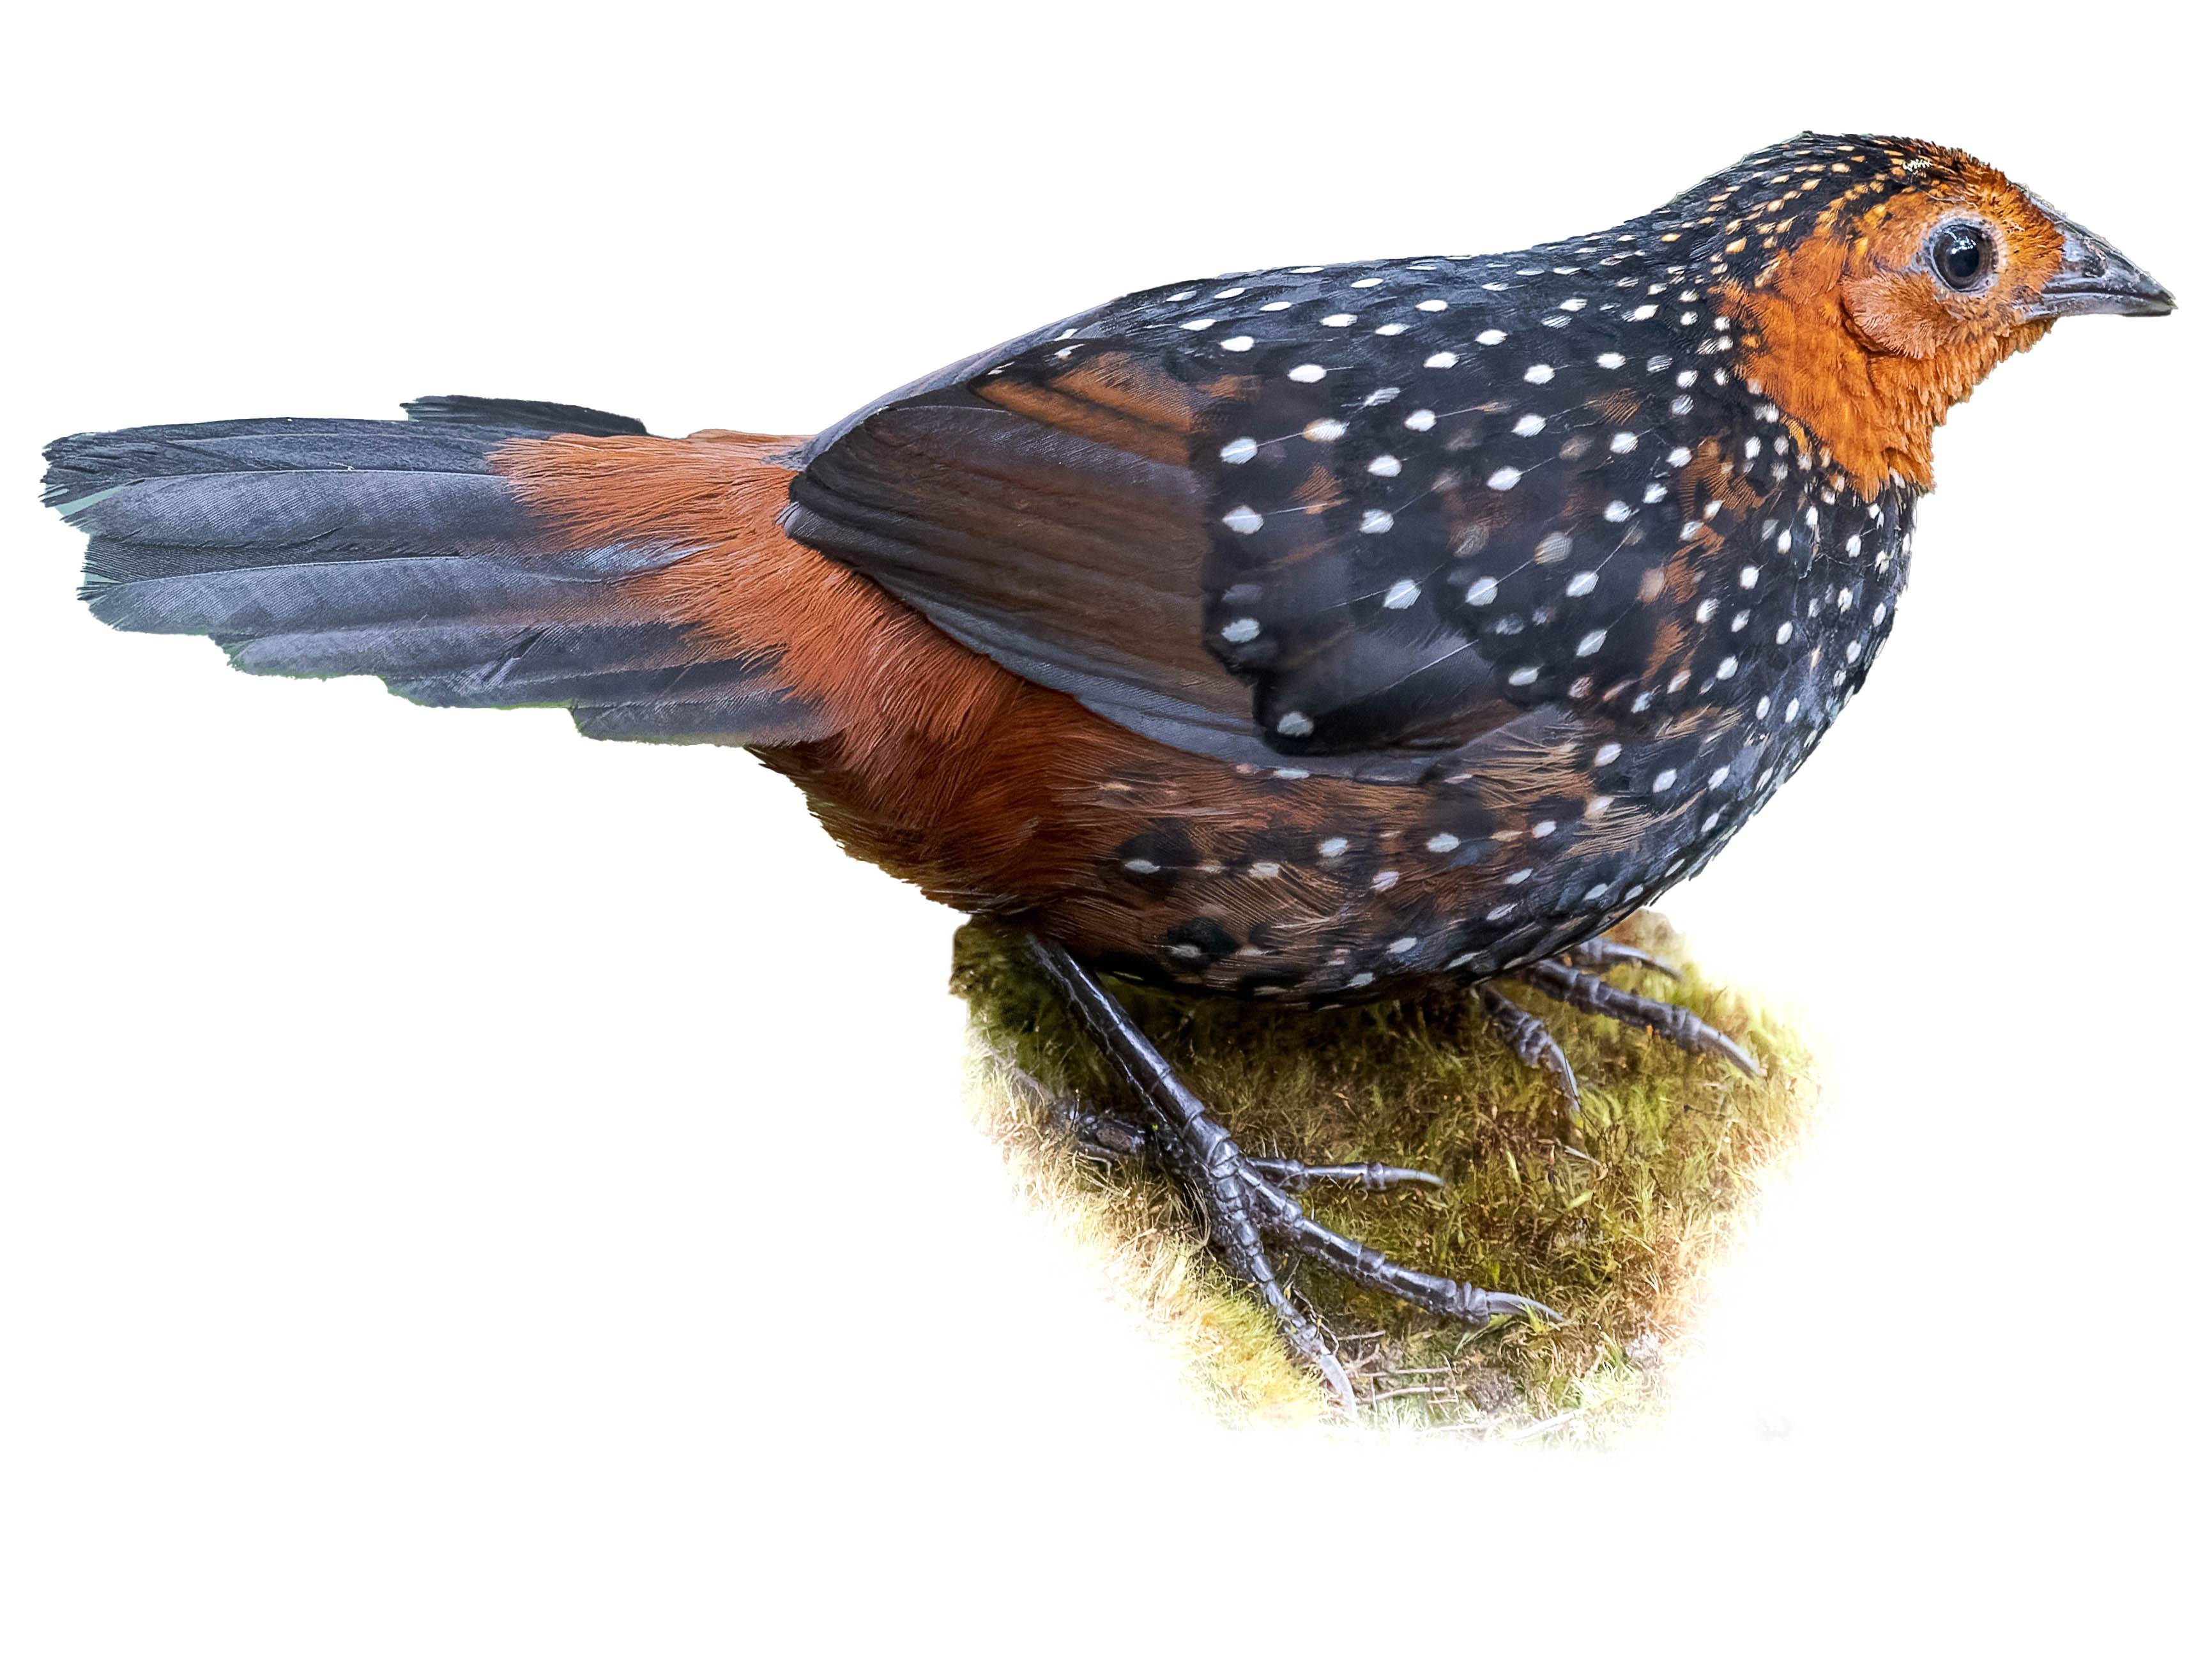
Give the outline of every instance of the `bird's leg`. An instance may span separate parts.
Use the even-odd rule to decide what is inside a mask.
[[[1365,1178],[1373,1169],[1379,1186],[1423,1175],[1379,1165],[1309,1166],[1249,1158],[1188,1089],[1111,994],[1062,947],[1033,935],[1029,942],[1032,957],[1166,1132],[1160,1146],[1174,1172],[1194,1194],[1207,1219],[1211,1238],[1234,1273],[1251,1283],[1273,1313],[1291,1346],[1319,1371],[1342,1404],[1353,1402],[1349,1381],[1327,1339],[1283,1290],[1264,1243],[1270,1238],[1325,1263],[1362,1285],[1386,1292],[1445,1316],[1481,1324],[1516,1313],[1559,1318],[1541,1304],[1409,1269],[1313,1221],[1268,1173],[1296,1170],[1306,1178]]]
[[[1575,1008],[1649,1030],[1687,1052],[1723,1058],[1753,1077],[1763,1076],[1763,1067],[1745,1048],[1686,1009],[1617,989],[1593,975],[1556,962],[1539,962],[1520,970],[1516,976],[1539,992]]]
[[[1352,1401],[1350,1382],[1328,1340],[1283,1291],[1264,1249],[1254,1211],[1253,1187],[1239,1169],[1243,1155],[1227,1132],[1196,1098],[1103,987],[1063,948],[1033,935],[1030,942],[1034,957],[1080,1020],[1164,1126],[1175,1143],[1176,1171],[1198,1197],[1216,1246],[1235,1273],[1250,1282],[1271,1310],[1292,1348],[1316,1367],[1342,1403]]]

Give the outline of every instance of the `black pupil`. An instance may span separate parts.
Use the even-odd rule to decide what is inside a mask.
[[[1949,286],[1962,289],[1971,286],[1984,271],[1988,249],[1988,240],[1984,231],[1972,225],[1954,224],[1939,230],[1935,241],[1934,263],[1939,274]]]

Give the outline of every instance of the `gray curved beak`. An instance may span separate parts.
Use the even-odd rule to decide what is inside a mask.
[[[2098,237],[2060,215],[2045,210],[2064,238],[2061,268],[2045,283],[2027,313],[2033,319],[2089,314],[2150,316],[2167,314],[2176,302],[2171,293]]]

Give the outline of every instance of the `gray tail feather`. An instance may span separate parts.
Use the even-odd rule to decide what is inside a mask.
[[[301,676],[378,675],[403,697],[438,707],[567,707],[587,736],[763,745],[803,742],[830,735],[820,714],[777,685],[770,662],[720,658],[670,622],[639,613],[621,584],[695,551],[641,526],[636,539],[578,550],[562,547],[491,465],[492,451],[514,438],[645,434],[636,421],[565,404],[445,397],[408,404],[408,421],[267,419],[144,428],[64,438],[47,447],[45,501],[89,536],[83,596],[100,620],[126,630],[207,635],[246,672]]]

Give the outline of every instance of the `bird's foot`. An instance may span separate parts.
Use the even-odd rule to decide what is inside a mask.
[[[1599,937],[1570,948],[1557,960],[1535,963],[1515,975],[1543,994],[1577,1009],[1647,1029],[1689,1053],[1725,1059],[1754,1078],[1764,1074],[1759,1061],[1739,1044],[1684,1007],[1620,990],[1598,976],[1613,968],[1628,966],[1653,970],[1680,981],[1681,973],[1671,964],[1636,948]],[[1563,1105],[1567,1140],[1579,1146],[1582,1101],[1580,1085],[1565,1054],[1542,1020],[1486,984],[1476,988],[1480,1004],[1503,1042],[1521,1062],[1549,1073]]]
[[[1562,1109],[1564,1138],[1571,1144],[1580,1146],[1582,1105],[1581,1088],[1569,1060],[1544,1022],[1486,983],[1476,988],[1480,1006],[1510,1052],[1523,1065],[1544,1071],[1551,1077]]]
[[[1347,1185],[1374,1192],[1407,1183],[1444,1187],[1443,1177],[1427,1170],[1372,1163],[1317,1165],[1292,1159],[1245,1155],[1245,1163],[1273,1188],[1284,1192],[1301,1191],[1316,1185]],[[1170,1166],[1160,1139],[1141,1123],[1125,1118],[1085,1111],[1077,1103],[1055,1099],[1054,1108],[1083,1152],[1109,1164],[1133,1161],[1165,1170]]]
[[[1249,1157],[1189,1090],[1105,988],[1060,947],[1033,937],[1030,947],[1036,962],[1149,1109],[1157,1132],[1115,1119],[1090,1117],[1091,1139],[1121,1157],[1158,1155],[1195,1198],[1207,1222],[1210,1241],[1234,1273],[1251,1284],[1274,1315],[1288,1344],[1319,1372],[1343,1407],[1356,1404],[1350,1382],[1325,1334],[1289,1297],[1278,1276],[1269,1246],[1316,1259],[1357,1283],[1451,1319],[1482,1326],[1517,1315],[1558,1321],[1559,1316],[1540,1303],[1412,1269],[1315,1221],[1290,1194],[1316,1181],[1348,1181],[1376,1188],[1436,1176],[1382,1164],[1316,1165]],[[1082,1138],[1085,1120],[1077,1114],[1078,1133]]]
[[[1688,1053],[1724,1059],[1753,1078],[1765,1075],[1761,1065],[1747,1049],[1685,1007],[1622,991],[1591,974],[1556,961],[1537,963],[1520,971],[1517,977],[1542,994],[1577,1010],[1646,1029]]]

